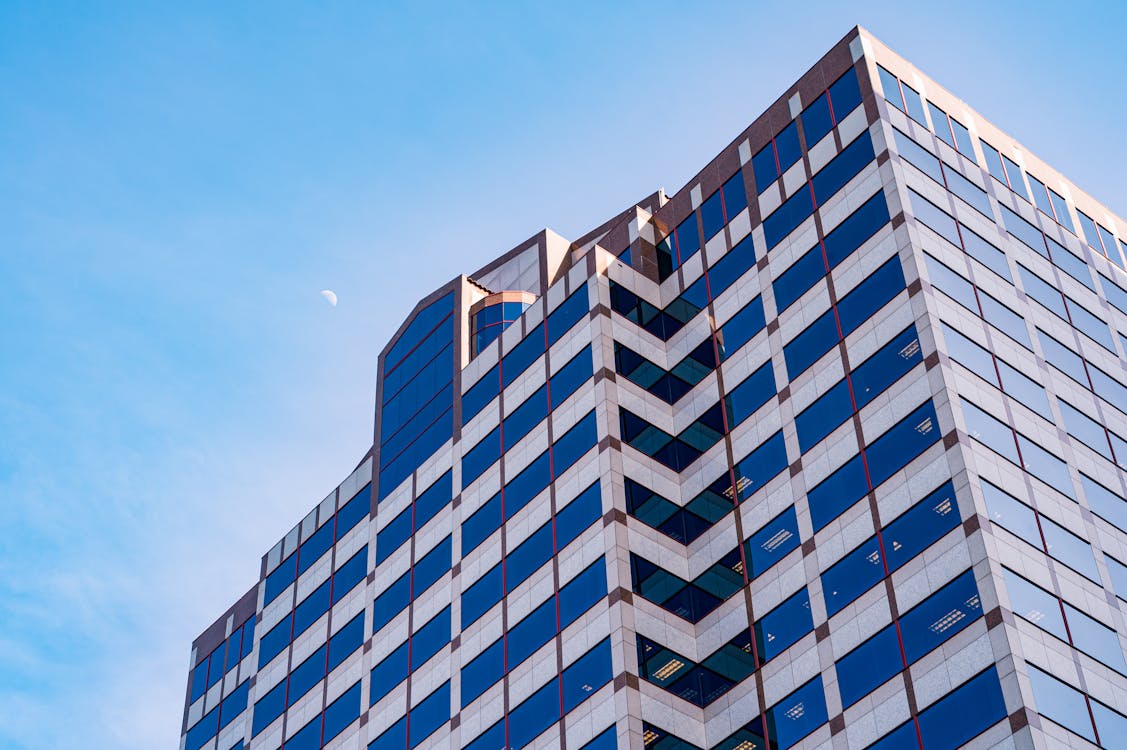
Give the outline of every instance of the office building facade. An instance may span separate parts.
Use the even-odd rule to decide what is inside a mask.
[[[418,303],[379,355],[374,442],[355,470],[263,557],[258,582],[194,642],[184,716],[182,750],[609,748],[757,750],[763,748],[1123,747],[1127,740],[1127,499],[1127,283],[1124,222],[865,31],[855,28],[680,191],[654,194],[573,242],[546,230],[471,275],[460,275]]]

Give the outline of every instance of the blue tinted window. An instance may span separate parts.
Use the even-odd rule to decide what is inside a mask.
[[[358,681],[325,709],[323,739],[326,743],[338,735],[354,721],[359,718],[361,706],[361,685]],[[320,747],[320,737],[319,741],[316,747]]]
[[[502,520],[501,493],[497,493],[462,523],[462,551],[463,558],[479,545],[501,526]]]
[[[776,151],[781,171],[784,172],[801,158],[801,150],[798,137],[796,122],[792,121],[775,138]]]
[[[852,415],[853,409],[848,382],[843,379],[795,417],[795,421],[800,448],[805,453],[828,435]]]
[[[510,738],[510,746],[519,748],[524,747],[560,718],[560,694],[557,680],[553,679],[514,709],[509,716]]]
[[[333,605],[351,592],[352,588],[364,580],[367,574],[367,546],[365,546],[341,565],[333,575],[332,598]]]
[[[597,444],[597,431],[595,414],[592,410],[564,434],[555,441],[552,451],[555,475],[558,477],[579,459],[585,453]]]
[[[870,444],[866,452],[873,485],[879,485],[940,438],[937,420],[934,408],[930,401],[917,409],[903,420]]]
[[[588,527],[600,518],[602,509],[600,485],[597,481],[586,489],[559,512],[556,519],[556,533],[558,548],[561,550],[577,537]]]
[[[903,669],[898,640],[894,626],[888,626],[882,630],[848,654],[837,661],[836,668],[843,706],[848,707],[897,674]]]
[[[451,541],[448,535],[433,549],[416,562],[414,568],[414,579],[413,583],[414,595],[418,596],[441,578],[451,568]]]
[[[800,189],[771,214],[764,219],[762,223],[768,251],[777,245],[813,213],[814,208],[809,190]]]
[[[204,658],[201,662],[194,667],[191,674],[191,681],[192,685],[190,695],[190,702],[194,702],[206,692],[207,686],[207,677],[209,658]]]
[[[547,416],[549,410],[547,385],[542,386],[518,406],[509,411],[503,423],[504,437],[505,444],[509,446],[515,445]]]
[[[505,662],[504,639],[499,639],[474,658],[461,669],[461,699],[463,708],[467,706],[501,678],[504,674]]]
[[[1058,194],[1050,188],[1049,191],[1050,199],[1054,209],[1054,213],[1057,221],[1071,232],[1075,234],[1075,228],[1066,201]]]
[[[498,459],[502,452],[500,427],[496,427],[486,436],[463,455],[461,464],[462,470],[462,487],[468,486]]]
[[[784,557],[799,545],[799,537],[795,509],[791,506],[778,516],[748,538],[745,544],[750,579],[761,574]]]
[[[824,242],[827,260],[830,268],[834,268],[854,252],[890,220],[886,200],[883,193],[879,191],[826,235]]]
[[[784,356],[789,376],[792,381],[829,351],[839,341],[837,324],[832,309],[822,315],[784,346]]]
[[[187,731],[185,741],[185,750],[198,750],[214,736],[218,730],[219,708],[214,708]]]
[[[926,126],[926,119],[922,102],[919,93],[905,83],[901,83],[901,87],[907,108],[907,112],[911,118]]]
[[[747,206],[747,197],[742,172],[738,171],[725,182],[722,188],[726,221],[730,221]]]
[[[972,571],[968,570],[905,614],[900,619],[905,652],[910,663],[915,661],[969,625],[982,615],[982,607]]]
[[[603,731],[586,744],[579,750],[617,750],[617,739],[615,726],[613,725]]]
[[[414,748],[450,719],[450,695],[449,682],[446,682],[417,704],[410,712],[410,747]]]
[[[754,627],[757,640],[758,652],[762,661],[768,661],[781,653],[805,635],[813,630],[813,626],[807,589],[803,589],[757,620]]]
[[[296,555],[291,554],[273,571],[267,575],[264,585],[264,605],[270,603],[293,582],[296,576]]]
[[[380,735],[368,745],[368,750],[402,750],[406,747],[407,739],[407,718],[404,716]]]
[[[371,671],[371,688],[370,705],[374,705],[385,696],[397,685],[407,677],[409,670],[409,642],[405,641],[375,665]]]
[[[589,312],[589,301],[586,283],[570,295],[565,301],[548,315],[548,346],[552,345],[557,341],[581,319]]]
[[[868,486],[860,453],[858,454],[807,493],[814,530],[819,530],[834,519],[868,492]]]
[[[855,70],[851,68],[834,82],[829,88],[829,97],[831,101],[835,122],[839,122],[861,103],[861,93]]]
[[[814,196],[819,206],[823,205],[865,167],[874,160],[875,155],[871,138],[865,133],[860,136],[847,146],[812,178],[811,183]]]
[[[947,114],[933,103],[929,101],[927,104],[928,111],[931,119],[934,131],[938,137],[950,146],[955,148],[955,145],[949,124]]]
[[[551,404],[553,409],[565,402],[568,397],[577,391],[593,374],[593,364],[590,345],[588,345],[564,365],[550,378]]]
[[[767,723],[772,729],[771,735],[772,745],[781,748],[789,748],[815,729],[828,721],[828,715],[821,677],[815,677],[767,710]]]
[[[980,141],[989,173],[997,180],[1004,185],[1007,184],[1005,172],[998,151],[984,141]]]
[[[416,515],[415,522],[416,528],[421,528],[451,502],[453,496],[452,491],[452,473],[449,469],[437,480],[419,494],[415,502]]]
[[[369,483],[338,510],[336,528],[336,536],[338,540],[348,531],[361,521],[367,518],[370,508],[371,486]]]
[[[766,326],[766,322],[761,297],[757,297],[746,305],[721,327],[717,334],[717,344],[721,361],[738,350]]]
[[[752,164],[757,191],[761,193],[778,178],[779,172],[772,143],[768,143],[765,147],[755,154],[752,159]]]
[[[832,129],[833,125],[828,96],[824,94],[820,96],[801,113],[801,119],[806,143],[808,148],[819,142]]]
[[[496,364],[462,395],[462,423],[465,424],[475,416],[499,394],[500,385],[499,372],[500,365]]]
[[[554,637],[557,631],[556,622],[556,604],[554,598],[549,598],[514,626],[510,626],[507,646],[510,669],[519,664]]]
[[[1025,185],[1020,168],[1011,160],[1003,154],[1002,159],[1009,184],[1012,190],[1028,202],[1029,196],[1026,190]]]
[[[928,547],[959,524],[961,520],[951,482],[947,482],[929,494],[921,501],[886,526],[883,533],[889,570],[894,571]]]
[[[922,712],[918,718],[925,746],[931,750],[951,750],[963,746],[966,742],[1006,716],[1005,704],[996,672],[993,667],[968,681]]]
[[[364,614],[360,613],[349,621],[330,638],[328,645],[328,668],[330,672],[363,644],[364,636]]]
[[[701,204],[700,210],[705,240],[709,239],[722,229],[725,223],[721,192],[718,190]]]
[[[840,300],[837,307],[843,335],[848,335],[886,304],[905,288],[905,283],[902,267],[898,256],[894,255],[867,278]]]
[[[502,382],[503,389],[513,382],[534,362],[545,352],[544,323],[542,322],[531,331],[507,354],[501,360]]]
[[[756,262],[754,249],[750,237],[742,241],[706,270],[712,297],[717,298],[749,270]],[[707,295],[703,295],[696,307],[704,307],[707,302]],[[701,280],[693,284],[694,288]]]
[[[832,616],[847,606],[884,577],[884,570],[881,559],[880,546],[877,537],[873,536],[821,574],[823,593],[828,615]]]
[[[512,591],[552,557],[553,549],[552,528],[550,522],[536,530],[530,537],[509,553],[506,559],[506,579],[507,593]]]
[[[292,669],[289,678],[288,705],[292,705],[323,679],[326,673],[326,646],[322,645],[321,647],[300,664]]]
[[[510,518],[547,487],[551,480],[551,465],[548,452],[544,452],[505,485],[504,492],[506,517]]]
[[[461,626],[463,630],[478,619],[502,598],[503,592],[502,565],[498,564],[488,571],[477,581],[462,592],[462,621]]]
[[[404,573],[383,592],[375,598],[373,612],[373,633],[377,632],[406,608],[410,601],[410,580],[409,573]]]
[[[780,314],[825,276],[826,270],[821,247],[817,245],[808,251],[778,276],[772,283],[777,310]]]
[[[283,713],[286,707],[285,700],[287,684],[284,678],[281,683],[274,687],[255,703],[253,712],[252,725],[252,738],[268,726]]]
[[[565,713],[571,711],[599,688],[612,680],[612,661],[610,639],[605,639],[564,670],[562,674],[562,684],[564,708]]]
[[[294,637],[302,633],[328,611],[330,603],[331,580],[327,580],[296,606],[294,614]]]
[[[220,711],[220,720],[219,729],[225,728],[244,711],[248,707],[249,686],[249,680],[245,680],[222,701]]]
[[[1028,673],[1038,712],[1070,730],[1094,742],[1095,737],[1085,697],[1082,692],[1029,664]]]
[[[775,395],[776,390],[772,366],[769,360],[731,390],[726,398],[726,402],[729,419],[729,428],[740,424]]]
[[[280,622],[263,635],[259,644],[259,670],[289,645],[291,639],[293,614],[291,613]]]
[[[302,573],[309,569],[332,545],[334,541],[334,534],[333,523],[329,522],[324,524],[300,545],[298,556],[299,563],[298,568],[298,574]]]
[[[506,747],[506,743],[505,720],[501,719],[472,741],[465,746],[465,750],[495,750]],[[370,745],[368,750],[374,750]]]
[[[858,408],[862,408],[869,403],[897,380],[923,360],[917,333],[914,326],[910,326],[855,368],[850,375]]]
[[[392,519],[384,528],[377,532],[376,555],[376,561],[377,565],[390,558],[392,554],[410,538],[412,531],[412,517],[414,510],[410,505]]]
[[[417,629],[412,637],[411,660],[411,669],[416,670],[445,646],[451,639],[451,620],[450,607],[447,606],[430,620]]]
[[[604,559],[600,558],[561,588],[559,599],[561,626],[566,627],[608,594]]]
[[[950,120],[955,138],[957,150],[973,162],[977,163],[974,151],[973,143],[967,128],[952,117]]]

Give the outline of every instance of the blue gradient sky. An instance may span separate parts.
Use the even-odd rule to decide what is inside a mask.
[[[259,556],[348,473],[371,441],[375,355],[415,300],[461,271],[470,271],[546,226],[574,237],[662,185],[672,193],[855,23],[861,23],[1121,214],[1127,207],[1123,30],[1127,16],[1121,4],[944,3],[907,12],[900,2],[771,4],[675,3],[565,3],[472,11],[465,5],[335,3],[319,13],[295,5],[7,3],[0,4],[0,673],[0,747],[149,750],[177,746],[190,640],[256,580]],[[317,293],[328,286],[341,297],[334,310]]]

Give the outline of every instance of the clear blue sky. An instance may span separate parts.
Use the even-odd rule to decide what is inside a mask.
[[[902,3],[790,3],[670,3],[539,3],[520,9],[470,11],[469,4],[334,3],[320,12],[288,3],[9,3],[0,4],[0,563],[0,746],[14,750],[60,748],[147,750],[177,746],[190,640],[256,580],[259,557],[352,468],[371,440],[375,356],[414,301],[461,271],[470,271],[546,226],[575,237],[659,186],[675,191],[853,25],[860,22],[1119,213],[1127,209],[1123,30],[1127,17],[1120,4],[948,3],[905,10]],[[335,310],[317,295],[326,286],[340,295]]]

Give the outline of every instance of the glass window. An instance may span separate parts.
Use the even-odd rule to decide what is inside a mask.
[[[948,122],[947,114],[933,103],[929,101],[927,104],[934,131],[937,136],[951,147],[955,147],[952,132]]]
[[[1014,162],[1002,154],[1002,158],[1009,184],[1012,190],[1029,203],[1029,196],[1024,183],[1021,169]]]
[[[759,617],[754,626],[758,648],[758,652],[761,662],[766,662],[779,655],[813,629],[808,591],[804,588],[766,614]]]
[[[464,590],[461,597],[462,607],[462,619],[461,626],[463,630],[467,628],[496,604],[502,598],[503,592],[502,564],[497,564],[476,581]]]
[[[1123,530],[1127,530],[1127,501],[1101,484],[1081,473],[1080,477],[1085,496],[1092,511],[1106,520],[1114,524]],[[1121,592],[1127,600],[1127,587]]]
[[[909,188],[912,212],[918,220],[953,245],[961,248],[962,244],[958,231],[958,225],[954,218],[944,210],[936,206],[913,190]]]
[[[294,638],[302,633],[328,611],[330,604],[331,580],[327,580],[296,606],[294,614]]]
[[[613,677],[611,648],[609,637],[598,644],[562,672],[562,689],[565,714],[571,711],[602,686],[610,682]]]
[[[1040,520],[1046,546],[1049,554],[1066,565],[1098,584],[1100,579],[1090,544],[1048,518],[1042,516]]]
[[[991,520],[1035,547],[1041,548],[1041,534],[1037,519],[1037,514],[1027,505],[990,483],[982,482],[983,494]]]
[[[900,617],[900,621],[906,655],[909,663],[914,662],[959,632],[982,615],[981,601],[975,583],[973,571],[968,570]]]
[[[450,697],[449,682],[446,682],[418,703],[410,710],[410,748],[415,747],[449,720],[450,712]]]
[[[1068,633],[1061,610],[1059,601],[1055,596],[1007,569],[1002,569],[1013,612],[1065,642],[1069,642]]]
[[[742,171],[738,170],[735,174],[726,181],[722,187],[725,218],[728,223],[747,207],[747,198]]]
[[[995,668],[991,667],[965,683],[923,711],[919,718],[920,730],[926,748],[952,749],[964,746],[966,742],[1006,717],[1006,712],[1004,700]],[[882,742],[880,750],[891,750],[891,746],[885,746]]]
[[[552,346],[580,320],[588,314],[590,308],[587,287],[585,283],[568,296],[559,306],[549,313],[547,321],[547,347]]]
[[[773,143],[769,143],[751,158],[757,191],[761,193],[775,181],[779,175],[778,165],[775,156]]]
[[[1004,185],[1007,185],[1006,176],[999,152],[994,148],[985,142],[980,140],[986,163],[989,172],[993,177]]]
[[[502,521],[501,494],[498,492],[462,523],[462,539],[463,557],[476,548],[501,526]]]
[[[905,112],[904,102],[900,90],[899,81],[894,75],[879,65],[878,64],[877,69],[885,99],[898,109]]]
[[[346,728],[359,718],[361,709],[361,683],[358,681],[326,707],[323,719],[324,723],[323,734],[316,737],[314,747],[320,747],[322,742],[327,743],[338,735]],[[292,738],[287,744],[292,742]]]
[[[556,517],[556,534],[558,549],[562,550],[586,529],[600,518],[602,513],[601,489],[599,482],[595,482],[583,491],[574,499],[559,511]]]
[[[328,670],[332,671],[348,657],[363,645],[364,635],[364,614],[361,612],[342,627],[329,639],[328,650]]]
[[[451,624],[450,607],[447,606],[430,620],[421,626],[417,628],[412,638],[411,659],[411,667],[412,671],[417,669],[438,652],[451,640]]]
[[[873,486],[878,486],[889,478],[940,438],[937,419],[933,405],[929,400],[883,434],[871,442],[866,449],[866,456]]]
[[[882,191],[878,191],[863,204],[827,234],[824,239],[823,245],[829,268],[835,268],[890,221],[886,200]]]
[[[814,529],[818,531],[868,493],[869,489],[860,453],[809,491],[807,497]]]
[[[1035,205],[1041,211],[1051,218],[1054,216],[1052,205],[1047,192],[1045,185],[1032,175],[1027,173],[1028,178]]]
[[[450,536],[447,536],[420,559],[415,562],[414,569],[414,595],[418,597],[445,574],[450,569],[452,552]]]
[[[799,536],[795,508],[792,506],[750,536],[745,542],[749,579],[758,576],[785,557],[788,553],[799,546]]]
[[[1083,238],[1090,247],[1101,253],[1103,252],[1100,240],[1094,223],[1092,219],[1081,211],[1077,211],[1077,214],[1083,234]]]
[[[1013,432],[1009,426],[983,411],[966,399],[962,399],[962,405],[968,433],[972,438],[980,441],[993,451],[1000,454],[1014,463],[1020,465],[1020,461],[1016,448]]]
[[[409,642],[405,641],[389,654],[378,662],[371,670],[371,688],[370,705],[373,705],[383,698],[397,685],[407,677],[409,670]]]
[[[776,150],[781,172],[785,172],[801,158],[801,148],[799,142],[796,122],[792,121],[775,137]]]
[[[1095,736],[1084,695],[1079,691],[1049,675],[1031,664],[1027,664],[1029,677],[1033,690],[1038,712],[1073,732],[1095,742]]]
[[[747,304],[716,332],[716,342],[720,360],[724,360],[737,351],[766,327],[765,316],[762,302],[762,298],[757,296]]]
[[[853,415],[853,405],[848,381],[844,378],[794,418],[800,447],[804,453],[812,448]]]
[[[901,264],[898,255],[893,256],[839,301],[837,308],[841,323],[842,335],[847,336],[898,295],[906,286]]]
[[[1075,228],[1072,222],[1068,206],[1064,198],[1050,188],[1049,190],[1050,198],[1054,211],[1057,222],[1074,234],[1075,234]]]
[[[903,670],[903,662],[900,655],[899,643],[894,626],[888,626],[837,661],[836,668],[843,707],[849,707],[876,688]]]
[[[504,676],[505,664],[504,639],[498,639],[470,661],[461,670],[461,699],[463,708],[467,706]]]
[[[367,574],[367,545],[357,552],[340,566],[333,574],[332,599],[332,604],[339,602],[357,585],[364,580]]]
[[[861,104],[861,93],[855,70],[851,68],[834,82],[829,88],[828,94],[831,101],[835,123],[839,123],[853,110]]]
[[[832,130],[833,122],[830,110],[829,100],[826,94],[822,94],[801,113],[801,117],[805,139],[808,148],[813,146]]]
[[[993,215],[987,193],[980,187],[965,177],[956,168],[946,167],[945,172],[948,187],[952,193],[980,213],[993,221]]]
[[[974,151],[973,143],[967,128],[952,117],[950,119],[955,138],[957,150],[963,155],[968,158],[973,162],[977,162]]]
[[[927,126],[927,122],[922,101],[919,93],[905,83],[901,83],[901,87],[906,105],[908,115],[922,125]]]
[[[871,162],[875,159],[872,140],[866,132],[847,145],[840,153],[813,176],[811,184],[814,195],[819,205],[823,205]],[[801,220],[793,224],[792,228],[797,227]],[[768,248],[773,247],[773,243],[768,242]],[[788,234],[789,230],[782,235]]]
[[[384,591],[375,598],[373,612],[373,634],[377,632],[390,622],[401,612],[406,608],[410,601],[410,572],[401,576]]]

